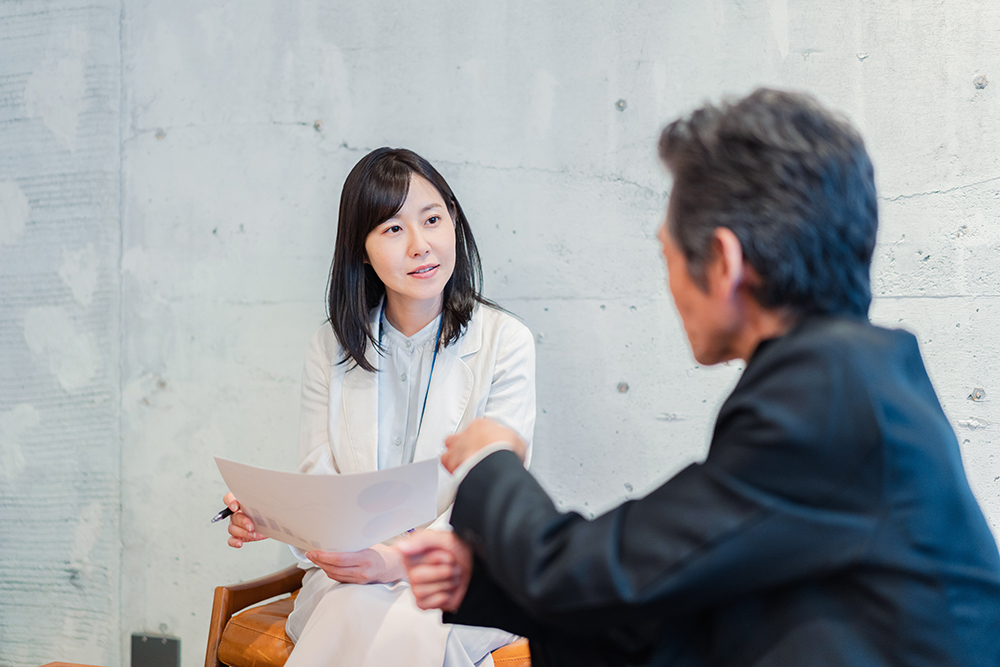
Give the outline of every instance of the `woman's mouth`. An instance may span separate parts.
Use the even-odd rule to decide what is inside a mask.
[[[408,273],[409,275],[420,278],[424,278],[429,277],[434,274],[440,265],[428,265],[422,266],[415,270]]]

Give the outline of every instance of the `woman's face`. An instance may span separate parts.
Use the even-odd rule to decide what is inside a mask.
[[[396,215],[375,227],[367,236],[365,246],[368,261],[385,286],[388,304],[393,309],[403,308],[410,311],[433,309],[440,311],[442,304],[442,293],[454,270],[456,249],[455,224],[442,197],[432,184],[421,176],[412,174],[407,197]]]

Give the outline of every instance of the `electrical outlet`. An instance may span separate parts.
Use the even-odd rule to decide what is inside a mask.
[[[142,633],[133,633],[131,639],[131,667],[180,667],[180,639],[176,637]]]

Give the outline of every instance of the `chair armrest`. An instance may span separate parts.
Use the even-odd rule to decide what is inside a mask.
[[[301,587],[305,571],[295,564],[284,569],[253,580],[221,587],[229,591],[230,616],[240,610],[264,600],[294,591]]]
[[[216,587],[214,596],[212,614],[210,620],[210,629],[205,663],[206,667],[221,667],[218,657],[218,646],[227,623],[235,613],[249,606],[276,596],[292,592],[300,588],[305,571],[294,565],[266,576],[241,583]]]

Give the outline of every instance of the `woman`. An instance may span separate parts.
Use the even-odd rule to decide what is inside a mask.
[[[299,456],[301,473],[324,474],[366,472],[438,457],[444,450],[444,438],[481,416],[491,417],[510,426],[530,444],[534,423],[534,347],[529,330],[479,294],[482,275],[478,252],[465,215],[447,183],[429,163],[409,150],[381,148],[363,157],[350,173],[343,187],[328,299],[330,319],[311,340],[305,363]],[[308,570],[285,631],[297,642],[287,666],[329,664],[381,666],[402,663],[430,667],[491,663],[489,652],[516,639],[503,631],[441,624],[440,614],[417,609],[394,539],[354,553],[294,552]],[[439,467],[438,517],[427,530],[448,530],[448,512],[455,489],[449,473]],[[260,539],[249,517],[238,511],[231,517],[229,544],[234,547]],[[239,510],[233,494],[226,494],[227,506]]]

